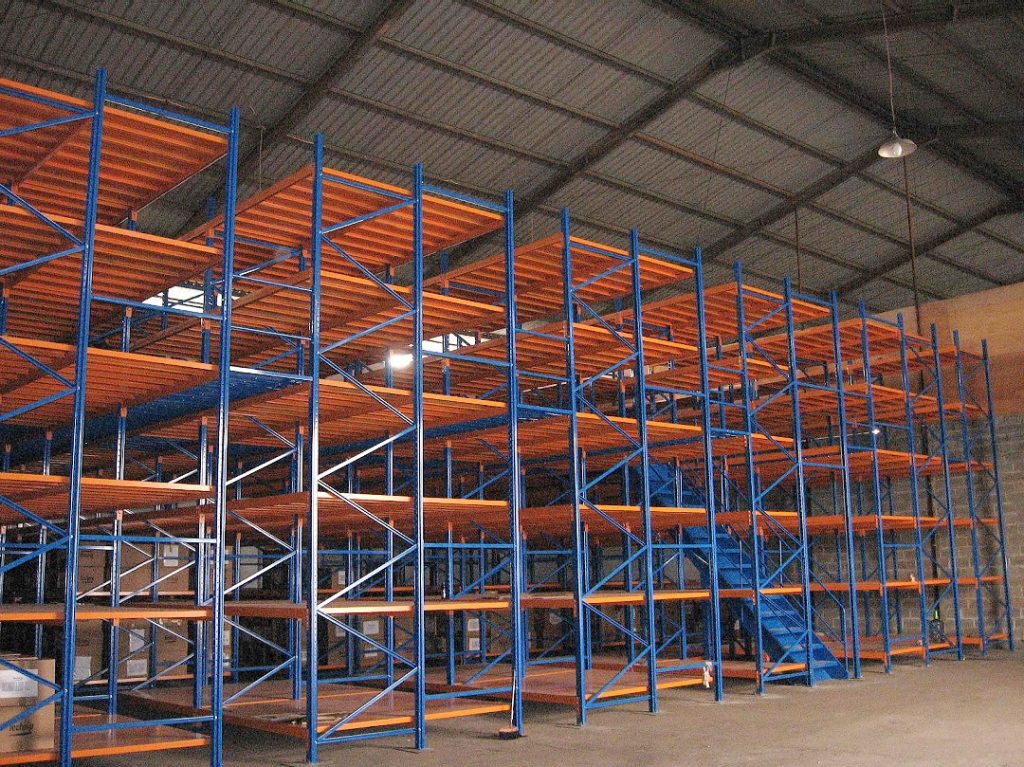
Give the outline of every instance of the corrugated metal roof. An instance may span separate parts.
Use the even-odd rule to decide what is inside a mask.
[[[620,180],[646,191],[707,211],[714,216],[740,222],[753,215],[776,197],[718,176],[709,175],[707,171],[693,164],[679,159],[647,144],[630,141],[611,154],[595,167],[598,173]]]
[[[919,258],[916,267],[917,279],[920,290],[935,294],[942,295],[950,281],[954,280],[963,282],[965,293],[978,291],[993,287],[990,283],[953,269],[943,264],[927,258]],[[909,284],[912,279],[912,270],[909,263],[893,271],[893,275],[899,277]]]
[[[847,160],[859,154],[866,148],[878,143],[885,137],[886,128],[784,71],[762,58],[750,62],[741,68],[720,73],[698,91],[703,94],[781,132],[822,151]]]
[[[604,130],[592,124],[540,106],[524,99],[511,99],[497,89],[480,86],[433,66],[378,49],[365,56],[344,82],[344,90],[412,112],[426,119],[457,126],[470,133],[479,134],[500,142],[557,159],[565,156],[579,140],[594,141]]]
[[[720,44],[717,39],[665,12],[654,4],[640,0],[622,0],[613,4],[594,0],[551,0],[541,3],[530,0],[498,0],[497,4],[516,13],[669,80],[677,79],[695,67]]]
[[[732,260],[741,262],[744,268],[775,274],[789,275],[796,290],[798,273],[797,256],[795,249],[763,238],[758,238],[746,242],[728,254]],[[855,278],[859,272],[826,261],[802,250],[800,257],[799,275],[803,277],[803,291],[822,295],[848,280]],[[776,291],[782,287],[781,278],[775,287]]]
[[[590,57],[451,0],[420,0],[389,33],[394,38],[473,68],[614,121],[622,120],[639,104],[659,93],[659,88],[641,77],[624,73],[608,65],[597,63]]]
[[[732,122],[688,101],[678,105],[646,129],[645,133],[741,172],[785,192],[794,192],[832,167],[808,154],[798,151],[775,139]],[[726,106],[735,107],[731,94],[720,94]]]
[[[663,98],[666,83],[693,74],[725,41],[668,7],[639,0],[417,0],[387,28],[384,43],[370,47],[327,92],[309,94],[314,105],[283,141],[263,147],[256,174],[242,181],[245,195],[310,162],[312,134],[325,133],[330,164],[384,180],[408,183],[407,168],[421,160],[430,178],[483,194],[514,188],[521,200],[573,167],[567,184],[541,203],[550,208],[569,203],[597,239],[623,235],[634,225],[682,251],[712,244],[766,215],[768,239],[753,233],[720,256],[724,264],[741,255],[760,274],[793,272],[791,199],[882,141],[887,134],[887,79],[879,34],[798,47],[799,56],[812,67],[849,85],[846,97],[830,95],[813,73],[796,76],[771,52],[713,76],[648,122],[625,123]],[[244,109],[246,153],[292,107],[386,5],[382,0],[290,0],[286,2],[117,0],[78,5],[67,14],[36,0],[3,6],[0,28],[0,70],[7,76],[88,96],[91,72],[107,66],[112,89],[221,117],[236,103]],[[999,18],[894,33],[897,111],[937,127],[1024,117],[1024,27]],[[846,174],[800,207],[801,244],[825,257],[806,256],[805,284],[816,291],[853,281],[860,272],[906,256],[901,164],[878,161],[859,174]],[[924,145],[908,162],[916,241],[926,245],[1024,192],[1024,140],[1007,128],[982,135]],[[938,255],[1005,281],[1024,277],[1024,213],[998,217],[938,248]],[[751,29],[807,28],[821,18],[878,13],[875,0],[840,0],[826,4],[713,0],[701,12],[733,14]],[[217,179],[213,171],[184,185],[144,212],[143,224],[155,231],[173,232],[199,208]],[[922,280],[938,295],[957,294],[984,282],[926,259]],[[909,293],[877,279],[860,293],[880,308],[908,302]],[[519,225],[555,231],[557,222],[545,211],[523,216]],[[974,166],[971,152],[988,164]]]

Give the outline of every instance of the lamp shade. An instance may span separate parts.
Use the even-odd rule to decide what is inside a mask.
[[[890,159],[898,159],[909,155],[916,151],[917,147],[916,143],[909,139],[899,137],[894,130],[892,137],[881,144],[878,150],[879,157]]]

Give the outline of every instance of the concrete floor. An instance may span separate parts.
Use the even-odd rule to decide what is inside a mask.
[[[1024,764],[1024,658],[1004,653],[965,662],[937,661],[929,668],[901,663],[891,677],[869,664],[862,681],[806,687],[773,687],[762,699],[752,695],[750,685],[729,685],[725,704],[715,704],[702,689],[683,689],[664,693],[662,712],[654,717],[636,708],[613,709],[595,714],[586,729],[576,727],[569,709],[531,705],[528,709],[528,738],[515,742],[499,742],[493,735],[503,722],[495,716],[436,723],[430,731],[430,749],[420,754],[406,748],[408,737],[324,748],[321,764],[351,767],[403,765],[477,767],[505,767],[598,765],[656,767],[694,763],[704,766],[723,765],[864,767],[881,765],[1019,767]],[[303,749],[288,740],[235,730],[228,733],[226,765],[303,765]],[[138,759],[89,760],[88,767],[193,767],[209,763],[204,751],[144,755]]]

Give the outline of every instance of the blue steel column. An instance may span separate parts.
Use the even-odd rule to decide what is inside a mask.
[[[208,654],[207,643],[210,632],[203,632],[201,621],[197,626],[193,665],[193,707],[199,709],[203,707],[206,682],[206,670],[208,666]],[[196,575],[196,593],[195,597],[197,606],[206,605],[210,599],[211,553],[208,544],[199,544],[196,550],[202,554],[199,558],[201,566]],[[207,417],[203,417],[200,421],[197,450],[197,483],[202,484],[213,484],[209,462],[209,429]],[[200,515],[198,530],[201,538],[209,538],[209,527],[205,515]]]
[[[319,406],[321,339],[321,289],[323,186],[323,150],[324,142],[322,134],[316,134],[314,149],[314,173],[312,181],[312,224],[310,254],[311,261],[310,324],[310,365],[309,420],[306,464],[310,479],[307,487],[309,515],[308,520],[308,557],[306,573],[308,615],[306,629],[307,652],[305,661],[307,668],[306,715],[308,732],[307,761],[314,763],[318,761],[319,751],[318,712],[319,708],[318,669],[318,619],[319,609],[318,572],[319,522],[318,518],[319,478]]]
[[[994,486],[1003,581],[1004,603],[1005,608],[1008,644],[1010,650],[1015,650],[1015,636],[1013,622],[1012,601],[1009,577],[1009,563],[1006,546],[1005,523],[996,425],[995,421],[996,417],[990,370],[990,360],[987,340],[982,340],[982,359],[985,383],[991,456],[993,466]]]
[[[978,532],[979,525],[973,465],[974,455],[974,442],[972,438],[968,416],[968,404],[970,400],[967,385],[967,377],[964,369],[965,365],[958,332],[953,330],[953,340],[956,352],[956,372],[960,406],[960,420],[962,451],[962,457],[966,464],[965,479],[965,492],[971,531],[972,567],[975,584],[976,620],[980,645],[980,651],[983,656],[987,654],[988,644],[984,604],[980,544]]]
[[[212,584],[211,679],[211,767],[220,767],[223,763],[223,702],[224,698],[223,677],[224,654],[223,641],[225,595],[224,590],[225,547],[227,527],[229,435],[230,381],[234,262],[238,154],[240,134],[240,110],[236,107],[230,112],[223,232],[222,303],[220,319],[216,469],[214,521],[213,519],[214,561]]]
[[[61,767],[71,767],[73,743],[74,683],[78,578],[78,562],[81,509],[81,486],[83,471],[87,394],[86,389],[93,281],[94,246],[98,205],[104,110],[106,97],[106,71],[102,69],[97,72],[94,96],[94,114],[91,129],[89,166],[84,224],[75,367],[74,409],[70,451],[69,500],[67,531],[67,557],[64,590],[64,640],[62,663],[62,702],[59,725],[59,756]]]
[[[914,519],[916,574],[919,586],[919,606],[921,639],[925,665],[930,664],[930,638],[928,625],[927,600],[923,554],[923,543],[921,529],[919,487],[919,470],[916,457],[916,441],[914,423],[913,398],[907,350],[907,339],[902,313],[896,320],[900,333],[900,358],[902,373],[902,380],[906,402],[905,413],[907,436],[907,445],[910,461],[911,506]]]
[[[715,699],[721,702],[724,698],[724,684],[722,665],[720,586],[718,576],[717,529],[717,493],[715,485],[709,370],[704,288],[703,259],[701,249],[696,249],[694,255],[695,306],[698,324],[697,344],[699,357],[700,380],[700,396],[702,400],[702,427],[704,462],[705,503],[707,515],[707,528],[710,544],[707,551],[708,565],[710,643],[710,648],[714,672]],[[681,551],[678,561],[680,588],[685,588],[683,575],[684,555]],[[685,644],[686,606],[684,602],[681,606],[681,618]],[[741,346],[745,346],[742,331],[740,337]],[[752,463],[749,468],[752,477]]]
[[[959,572],[954,517],[953,494],[949,458],[949,439],[947,431],[944,387],[937,328],[934,322],[931,326],[931,338],[935,372],[936,396],[938,407],[940,450],[943,472],[944,507],[946,516],[945,524],[949,549],[949,568],[953,606],[957,656],[959,660],[965,660],[960,595]],[[936,590],[940,596],[935,606],[936,610],[941,602],[942,589],[937,585]],[[930,537],[936,534],[932,531]],[[927,429],[927,423],[923,428]]]
[[[748,351],[748,334],[741,264],[737,262],[734,268],[737,285],[737,321],[740,338],[739,348],[741,365],[741,386],[743,402],[745,455],[747,470],[747,483],[751,509],[751,585],[753,593],[753,609],[756,627],[754,652],[758,695],[765,692],[763,638],[763,613],[761,603],[761,576],[762,562],[760,532],[761,499],[753,448],[754,419],[752,414],[751,391]]]
[[[525,588],[522,563],[524,556],[520,515],[522,501],[521,484],[521,462],[518,448],[519,382],[517,347],[517,314],[515,274],[515,230],[513,193],[510,189],[505,196],[506,306],[508,397],[508,417],[509,485],[508,489],[509,519],[512,550],[511,555],[510,588],[511,629],[513,640],[513,669],[512,724],[522,736],[525,732],[523,713],[523,687],[528,654],[527,641],[520,599]],[[487,633],[480,631],[482,637]]]
[[[654,598],[653,527],[649,481],[650,466],[648,444],[646,375],[643,343],[642,288],[640,273],[640,247],[638,230],[634,228],[630,233],[630,263],[633,300],[633,313],[636,381],[634,391],[634,407],[640,445],[641,475],[640,501],[644,534],[644,580],[646,637],[648,644],[647,653],[649,696],[649,712],[654,713],[658,712],[656,610]],[[627,568],[627,588],[631,588],[632,579]]]
[[[120,639],[121,626],[111,621],[108,631],[108,656],[110,660],[108,667],[107,692],[107,712],[116,715],[118,706],[117,693],[119,679]],[[113,526],[113,543],[110,561],[110,589],[109,604],[115,608],[121,604],[121,593],[123,510],[117,510]],[[115,479],[125,480],[125,472],[127,445],[127,406],[123,401],[118,410],[117,427],[115,443]],[[126,353],[130,351],[130,338],[132,309],[128,306],[124,311],[122,319],[121,351]],[[155,556],[158,550],[154,544],[153,551]],[[150,670],[154,673],[155,665]]]
[[[787,276],[784,281],[784,293],[787,337],[788,343],[788,359],[790,367],[794,446],[796,468],[795,499],[798,513],[801,581],[801,598],[804,611],[804,629],[806,633],[804,639],[808,686],[814,686],[813,665],[813,612],[811,599],[808,545],[806,492],[804,482],[804,469],[801,414],[799,398],[800,387],[796,345],[792,288],[790,280]]]
[[[859,611],[852,501],[852,488],[849,466],[849,429],[846,409],[844,359],[842,348],[839,320],[838,294],[833,290],[830,296],[830,313],[832,321],[833,349],[835,368],[835,381],[838,409],[838,429],[840,444],[844,526],[847,555],[848,583],[850,591],[850,619],[854,677],[858,679],[862,678],[862,667],[860,653]]]
[[[416,680],[415,687],[415,710],[416,748],[426,748],[426,711],[425,576],[424,487],[423,479],[424,449],[423,395],[424,391],[423,346],[423,294],[424,290],[423,257],[423,166],[418,164],[414,167],[413,190],[413,305],[413,403],[414,453],[413,457],[414,485],[413,500],[414,510],[414,539],[416,566],[414,589],[414,617]]]
[[[874,399],[874,377],[871,365],[870,340],[868,331],[866,307],[861,301],[858,306],[861,330],[862,360],[866,385],[867,424],[869,432],[872,474],[873,512],[877,518],[875,526],[878,551],[878,574],[880,585],[880,625],[882,636],[885,672],[891,673],[893,669],[891,650],[891,629],[889,615],[890,610],[886,554],[885,531],[882,519],[884,513],[882,493],[882,485],[878,460],[878,443],[879,429],[876,424],[876,415]]]
[[[569,444],[570,486],[572,498],[574,552],[576,557],[575,567],[576,681],[578,704],[577,721],[581,726],[587,722],[586,673],[586,648],[587,634],[586,627],[589,617],[584,597],[586,588],[585,567],[587,552],[580,506],[581,476],[578,431],[575,347],[574,334],[575,309],[570,215],[568,209],[562,209],[563,260],[563,293],[566,328],[566,355],[567,405],[569,412]]]

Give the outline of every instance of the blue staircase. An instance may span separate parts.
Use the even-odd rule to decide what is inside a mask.
[[[807,644],[803,639],[805,622],[800,609],[784,595],[761,595],[761,617],[763,650],[771,660],[806,664]],[[752,559],[743,549],[741,541],[735,537],[723,525],[715,528],[719,583],[724,588],[750,590],[753,586]],[[845,666],[815,633],[811,638],[812,676],[815,682],[833,679],[847,679],[848,674]],[[672,467],[651,463],[651,505],[671,506],[676,504],[672,491]],[[687,549],[687,557],[703,576],[708,577],[707,564],[699,555],[711,545],[706,527],[687,527],[683,532],[685,542],[702,549]],[[757,635],[757,622],[753,599],[740,599],[740,622],[746,632],[753,636]],[[693,498],[693,505],[703,505],[703,499]]]

